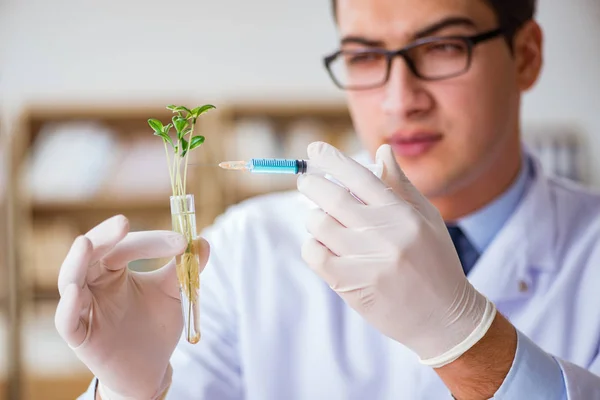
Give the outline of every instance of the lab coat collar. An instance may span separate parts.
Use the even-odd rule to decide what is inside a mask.
[[[536,276],[541,273],[554,273],[559,266],[557,262],[557,210],[551,191],[548,177],[544,174],[540,161],[534,155],[529,154],[533,178],[530,187],[515,211],[480,258],[469,275],[469,279],[473,286],[484,294],[494,302],[523,299],[535,291]]]
[[[510,219],[506,231],[502,235],[513,242],[521,242],[524,246],[524,256],[527,261],[527,268],[546,271],[555,271],[559,266],[557,262],[558,213],[557,205],[551,191],[549,178],[545,173],[538,158],[530,154],[531,169],[533,174],[533,182],[521,205]]]

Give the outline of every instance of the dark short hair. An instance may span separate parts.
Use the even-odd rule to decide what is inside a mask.
[[[505,35],[510,42],[514,34],[523,24],[534,17],[536,12],[537,0],[483,0],[493,9],[498,19],[500,25],[504,30]],[[337,0],[332,0],[332,9],[334,17],[337,19]]]

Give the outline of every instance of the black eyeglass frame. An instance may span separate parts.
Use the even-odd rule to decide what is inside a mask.
[[[338,50],[331,54],[324,57],[323,62],[326,69],[333,82],[342,90],[366,90],[379,87],[385,85],[389,79],[392,62],[395,57],[400,56],[406,63],[412,73],[420,79],[428,81],[433,81],[449,79],[463,74],[467,72],[471,65],[473,48],[478,44],[504,34],[504,29],[500,28],[496,28],[476,35],[468,36],[447,36],[429,37],[418,40],[405,47],[395,50],[374,49],[366,52],[382,54],[386,57],[386,72],[385,76],[380,83],[371,85],[351,86],[344,86],[337,80],[330,66],[330,65],[344,50]],[[464,69],[456,73],[437,78],[431,78],[425,77],[419,73],[413,61],[408,54],[411,49],[429,43],[433,43],[442,40],[458,40],[462,41],[466,44],[468,53],[466,65]]]

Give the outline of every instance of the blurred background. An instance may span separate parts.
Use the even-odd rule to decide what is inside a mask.
[[[150,131],[145,120],[153,116],[167,122],[172,114],[164,108],[168,103],[193,107],[209,103],[218,107],[201,117],[198,132],[206,136],[206,144],[193,153],[189,181],[197,202],[199,227],[207,225],[228,206],[256,194],[296,187],[293,176],[242,178],[214,167],[219,160],[258,157],[303,157],[308,143],[322,138],[350,152],[359,150],[342,96],[328,78],[320,58],[336,47],[336,35],[327,0],[307,0],[302,2],[221,0],[185,0],[165,2],[134,0],[58,0],[0,0],[0,255],[0,399],[73,399],[86,389],[92,376],[55,333],[53,317],[58,297],[56,286],[58,270],[74,238],[109,216],[122,212],[130,218],[133,230],[170,228],[168,176],[162,143]],[[600,88],[600,1],[596,0],[542,0],[538,17],[545,31],[545,65],[541,81],[524,99],[525,138],[549,172],[595,187],[600,186],[600,116],[597,105]],[[137,270],[153,269],[163,260],[132,265]]]

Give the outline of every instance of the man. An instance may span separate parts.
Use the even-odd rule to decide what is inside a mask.
[[[568,183],[545,177],[534,157],[520,147],[520,97],[537,79],[542,65],[542,33],[532,18],[535,1],[468,0],[338,0],[334,7],[341,38],[341,49],[325,59],[334,82],[346,91],[353,120],[366,149],[385,166],[381,180],[327,144],[315,143],[308,148],[309,160],[352,192],[318,176],[301,176],[297,193],[272,194],[233,207],[203,233],[202,271],[202,341],[194,346],[180,340],[182,322],[173,262],[151,274],[133,274],[124,267],[136,258],[173,257],[186,246],[179,236],[166,232],[129,232],[126,218],[118,216],[101,224],[75,242],[62,267],[58,285],[62,296],[56,315],[56,328],[97,378],[82,398],[125,399],[200,399],[433,399],[454,397],[460,399],[600,399],[600,323],[596,284],[599,280],[600,196]]]

